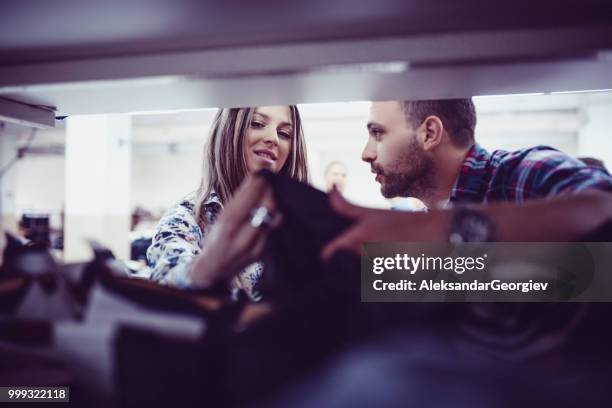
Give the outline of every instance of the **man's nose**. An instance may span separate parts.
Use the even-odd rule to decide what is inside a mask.
[[[376,150],[371,141],[368,141],[362,152],[362,160],[366,162],[370,163],[376,160]]]

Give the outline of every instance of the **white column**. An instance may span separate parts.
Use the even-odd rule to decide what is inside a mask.
[[[579,132],[578,147],[579,156],[593,157],[604,161],[605,164],[609,171],[612,171],[612,103],[603,103],[597,104],[589,105],[582,110],[585,118],[585,124]]]
[[[87,115],[67,118],[66,131],[66,158],[64,257],[65,262],[80,261],[91,259],[92,252],[86,240],[92,239],[110,248],[117,258],[129,259],[130,201],[131,135],[131,118],[127,115]]]
[[[18,139],[20,131],[22,132],[27,131],[27,128],[4,123],[0,124],[0,161],[1,171],[5,171],[0,180],[0,207],[3,221],[2,226],[12,230],[16,225],[16,215],[15,194],[18,163],[13,161],[18,152]],[[12,161],[12,165],[7,170],[7,167]]]
[[[5,238],[4,233],[9,232],[16,233],[18,221],[15,202],[16,191],[17,169],[18,163],[14,162],[9,169],[6,167],[16,156],[18,152],[18,139],[19,133],[27,130],[27,128],[3,122],[0,122],[0,171],[6,171],[1,175],[0,184],[0,265],[2,261],[2,255],[5,244]]]

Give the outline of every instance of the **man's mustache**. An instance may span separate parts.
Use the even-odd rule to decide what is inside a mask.
[[[380,175],[384,175],[384,171],[382,167],[377,165],[372,164],[371,167],[371,172]]]

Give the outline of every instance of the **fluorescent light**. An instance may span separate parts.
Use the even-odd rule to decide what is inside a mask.
[[[405,61],[393,61],[389,62],[358,63],[350,64],[341,64],[324,66],[311,69],[310,72],[323,73],[329,73],[336,74],[372,72],[375,73],[402,73],[409,69],[409,63]]]
[[[604,92],[612,92],[612,89],[595,89],[593,90],[584,90],[568,91],[552,92],[550,93],[551,95],[568,94],[591,93]]]
[[[544,95],[546,94],[541,92],[539,93],[531,93],[511,94],[490,95],[483,95],[475,96],[474,98],[482,99],[487,98],[499,98],[516,97],[535,96],[539,96]]]
[[[212,111],[216,111],[218,108],[197,108],[193,109],[186,109],[164,110],[160,110],[140,111],[136,111],[128,112],[129,115],[155,115],[172,114],[176,114],[184,112],[197,112]]]

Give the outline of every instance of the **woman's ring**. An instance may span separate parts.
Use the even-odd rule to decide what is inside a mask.
[[[251,214],[250,225],[256,228],[259,228],[263,226],[267,226],[271,223],[272,219],[269,212],[267,208],[263,206],[258,207],[253,209],[250,214]]]

